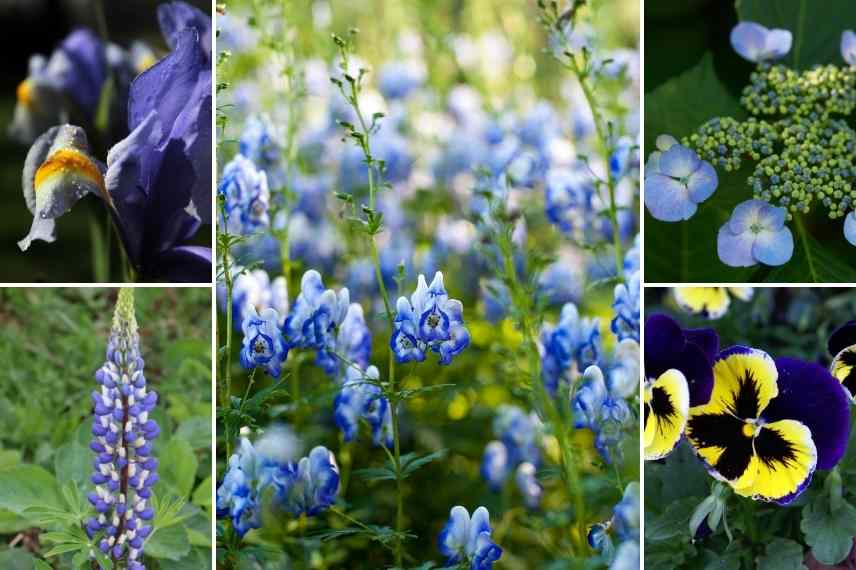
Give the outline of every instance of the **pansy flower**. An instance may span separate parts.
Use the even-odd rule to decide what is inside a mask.
[[[713,383],[712,363],[719,347],[718,335],[711,329],[683,330],[675,321],[665,315],[657,314],[648,318],[645,325],[645,366],[646,380],[644,394],[644,443],[646,460],[660,459],[670,454],[679,442],[684,432],[690,407],[708,403]]]
[[[725,315],[730,305],[732,295],[742,301],[750,301],[755,291],[750,287],[674,287],[673,292],[675,300],[681,309],[695,315],[701,315],[710,319],[717,319]]]
[[[844,454],[849,434],[849,405],[846,395],[832,376],[819,365],[788,358],[773,359],[764,351],[737,345],[720,353],[714,365],[714,388],[708,404],[692,407],[687,425],[687,438],[715,478],[727,482],[738,495],[785,505],[794,500],[808,485],[816,468],[831,469]]]
[[[828,341],[829,352],[833,357],[831,368],[832,375],[841,382],[853,399],[856,394],[856,320],[852,320],[835,330]]]

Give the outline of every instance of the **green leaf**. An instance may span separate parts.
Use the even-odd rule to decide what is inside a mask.
[[[852,28],[856,18],[856,4],[851,0],[825,0],[821,2],[814,0],[737,0],[736,5],[739,19],[757,22],[768,27],[784,28],[793,33],[793,45],[791,51],[783,60],[785,64],[798,69],[808,69],[817,64],[830,63],[842,63],[840,51],[840,42],[843,30]]]
[[[145,551],[147,555],[156,558],[177,561],[189,554],[191,547],[187,532],[183,526],[179,525],[174,525],[163,529],[156,529],[149,540],[145,544]]]
[[[179,560],[169,564],[170,570],[206,570],[211,568],[211,558],[210,549],[197,548],[193,548],[188,555]]]
[[[431,462],[444,458],[448,452],[445,448],[420,457],[418,457],[415,453],[407,454],[401,457],[402,473],[402,477],[407,477],[423,466]]]
[[[160,452],[160,468],[159,472],[162,483],[170,492],[180,497],[188,497],[192,490],[198,467],[198,460],[191,445],[185,440],[179,437],[173,437]]]
[[[38,506],[49,507],[60,509],[64,506],[61,498],[58,484],[54,476],[44,469],[36,465],[22,464],[7,470],[0,471],[0,508],[10,511],[17,514],[22,514],[25,509]]]
[[[54,472],[59,483],[73,482],[79,485],[83,484],[88,480],[92,470],[91,461],[93,455],[88,448],[82,446],[76,441],[72,440],[59,448],[55,454],[54,459]]]
[[[36,560],[31,554],[22,549],[14,548],[0,551],[0,567],[4,570],[33,570]]]
[[[362,478],[368,481],[396,480],[396,474],[394,470],[386,467],[380,467],[378,468],[366,468],[354,470],[353,474]]]
[[[34,565],[33,569],[36,570],[53,570],[53,567],[43,560],[37,559],[35,560],[34,561]]]
[[[832,222],[821,212],[806,218],[795,218],[790,226],[794,236],[794,255],[788,263],[771,271],[763,280],[767,282],[791,282],[835,283],[856,281],[856,268],[851,261],[852,247],[844,240],[840,221]]]
[[[688,522],[692,513],[700,502],[700,498],[688,497],[673,503],[662,513],[655,515],[646,509],[645,516],[645,542],[653,542],[679,540],[690,541]]]
[[[181,423],[174,436],[186,440],[195,450],[204,449],[209,449],[211,445],[212,431],[210,418],[196,416],[188,419]]]
[[[212,484],[212,479],[210,476],[201,482],[194,492],[191,501],[196,505],[200,507],[208,508],[210,509],[212,505],[212,495],[213,491]]]
[[[33,523],[29,520],[25,518],[5,510],[0,510],[0,534],[9,534],[16,533],[22,530],[32,527]]]
[[[808,570],[803,563],[804,558],[803,547],[799,544],[791,540],[780,538],[774,538],[766,547],[765,555],[758,558],[757,563],[757,570]]]
[[[853,545],[852,539],[856,534],[856,508],[846,502],[842,502],[841,506],[835,511],[831,510],[826,494],[818,494],[813,501],[804,507],[802,515],[801,528],[805,536],[806,543],[811,547],[813,556],[822,564],[833,565],[840,563],[849,553]]]

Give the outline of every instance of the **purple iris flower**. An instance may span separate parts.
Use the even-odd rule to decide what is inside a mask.
[[[713,375],[712,366],[719,349],[719,337],[713,329],[682,329],[680,325],[668,316],[661,314],[655,314],[648,318],[645,324],[645,372],[647,378],[658,378],[669,369],[676,369],[682,372],[687,381],[690,398],[690,406],[704,405],[709,401],[713,386]]]
[[[202,13],[180,2],[160,6],[159,15],[163,33],[174,51],[136,78],[131,87],[128,106],[128,124],[131,134],[110,150],[105,181],[115,206],[116,220],[125,249],[141,280],[164,279],[175,281],[209,281],[211,274],[211,248],[186,244],[202,225],[211,223],[211,152],[212,72],[210,62],[210,20]],[[178,29],[182,22],[189,27]]]

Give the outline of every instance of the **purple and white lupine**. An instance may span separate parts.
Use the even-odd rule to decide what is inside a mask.
[[[463,304],[458,300],[449,298],[443,282],[443,274],[437,271],[429,287],[423,274],[419,274],[417,288],[409,300],[403,296],[398,299],[393,333],[390,339],[390,345],[398,362],[424,362],[428,350],[441,354],[439,364],[447,365],[469,345],[470,335],[463,322]]]
[[[145,540],[151,534],[154,511],[149,504],[153,486],[158,482],[158,462],[152,452],[152,443],[161,429],[149,416],[157,402],[157,393],[148,390],[143,370],[144,363],[140,353],[137,324],[134,312],[133,289],[120,289],[104,364],[94,375],[100,388],[92,393],[94,409],[91,449],[96,453],[91,480],[96,488],[87,496],[98,514],[86,522],[86,531],[90,538],[97,539],[100,550],[115,563],[123,560],[129,570],[144,570],[142,559]]]

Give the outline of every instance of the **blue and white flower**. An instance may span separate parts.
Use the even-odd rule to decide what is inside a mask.
[[[217,490],[217,517],[231,517],[233,527],[238,535],[242,538],[249,530],[261,527],[261,502],[260,491],[258,483],[259,475],[257,466],[259,462],[255,449],[248,439],[242,438],[237,451],[230,457],[228,468],[223,480]]]
[[[392,432],[390,406],[389,401],[383,397],[381,389],[377,384],[379,377],[379,370],[374,366],[369,366],[364,372],[350,365],[346,370],[344,383],[340,392],[336,397],[334,403],[334,418],[337,425],[343,432],[345,441],[352,441],[358,433],[360,419],[366,421],[371,429],[373,440],[376,445],[385,445],[389,448],[392,444]]]
[[[614,303],[615,315],[611,322],[611,329],[619,341],[626,339],[631,339],[638,342],[640,338],[640,299],[641,293],[639,271],[628,275],[627,282],[616,285],[614,292]]]
[[[494,543],[491,537],[491,530],[488,510],[483,507],[479,507],[473,512],[472,519],[466,508],[459,506],[454,506],[450,512],[450,518],[438,537],[438,544],[440,552],[447,557],[447,567],[468,563],[470,570],[491,570],[495,561],[499,560],[502,554],[502,549]]]
[[[486,445],[480,469],[482,477],[486,480],[490,488],[495,492],[500,490],[507,479],[511,468],[509,464],[509,455],[506,445],[500,441],[491,441]]]
[[[573,365],[576,364],[578,370],[583,370],[589,366],[598,362],[600,355],[600,341],[599,318],[580,317],[576,304],[568,303],[562,309],[559,322],[556,326],[545,324],[541,332],[542,358],[542,377],[549,392],[554,393]]]
[[[328,336],[329,345],[317,351],[316,364],[329,375],[337,376],[344,365],[355,365],[364,370],[368,366],[371,350],[372,335],[366,323],[361,305],[357,303],[351,303],[348,307],[345,317],[339,326],[335,340],[332,335]]]
[[[847,241],[852,245],[856,246],[856,210],[845,217],[844,227],[844,234]]]
[[[332,289],[325,288],[320,274],[314,270],[308,270],[301,279],[301,292],[298,296],[284,326],[286,340],[290,348],[301,348],[324,349],[335,343],[334,331],[343,321],[351,304],[348,288],[342,288],[337,295]]]
[[[524,504],[530,509],[536,509],[539,507],[543,490],[536,477],[536,468],[532,463],[524,462],[518,466],[515,479],[519,491],[524,500]]]
[[[268,186],[267,176],[264,171],[258,170],[253,162],[239,153],[225,166],[218,189],[218,193],[225,198],[225,227],[228,232],[239,235],[246,235],[258,232],[268,227],[270,223],[268,212],[270,197]]]
[[[286,359],[288,354],[288,349],[279,326],[280,314],[273,308],[264,309],[259,315],[254,305],[250,305],[247,310],[247,314],[242,324],[242,328],[244,336],[242,349],[240,353],[241,364],[247,369],[261,368],[272,377],[278,378],[281,372],[282,364]]]
[[[842,56],[846,63],[852,67],[856,67],[856,34],[851,30],[846,30],[842,33],[841,44],[841,50]]]
[[[314,516],[328,509],[336,500],[339,489],[339,470],[332,452],[321,445],[312,449],[308,457],[303,457],[296,463],[291,463],[281,466],[273,476],[271,484],[274,489],[276,504],[296,517],[301,515]]]
[[[581,240],[585,239],[592,224],[595,216],[592,205],[594,190],[593,182],[590,176],[580,169],[558,168],[549,170],[546,176],[545,191],[546,195],[545,206],[545,212],[549,221],[556,226],[565,234]]]

